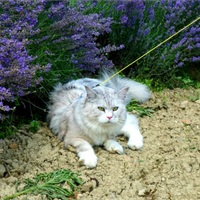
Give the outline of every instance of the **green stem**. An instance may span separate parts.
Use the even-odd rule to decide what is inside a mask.
[[[24,191],[22,191],[16,194],[6,197],[3,198],[3,200],[13,199],[14,198],[23,194],[28,193],[33,190],[35,190],[36,187],[34,187],[29,189],[28,189]]]

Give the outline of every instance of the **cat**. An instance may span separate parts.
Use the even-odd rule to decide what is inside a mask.
[[[49,126],[53,133],[62,141],[64,140],[65,147],[71,145],[75,147],[80,161],[82,161],[87,168],[92,168],[96,167],[98,159],[95,154],[92,146],[96,145],[103,146],[107,151],[114,152],[121,154],[123,153],[123,148],[115,139],[116,136],[122,134],[128,138],[128,142],[127,145],[134,150],[143,148],[143,137],[140,132],[137,117],[126,112],[126,105],[133,99],[137,100],[141,103],[147,101],[150,97],[150,91],[148,87],[142,84],[127,78],[121,78],[117,75],[110,79],[100,86],[98,85],[101,83],[112,75],[111,72],[102,72],[101,78],[97,79],[88,78],[84,78],[72,81],[63,85],[60,83],[55,87],[53,92],[50,94],[49,113],[47,117],[49,124]]]

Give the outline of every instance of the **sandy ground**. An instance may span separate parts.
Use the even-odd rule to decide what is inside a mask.
[[[4,141],[0,147],[0,199],[8,195],[16,193],[14,185],[18,180],[22,181],[27,178],[33,178],[36,173],[50,172],[54,170],[63,169],[70,169],[74,172],[80,171],[80,177],[84,183],[80,190],[77,199],[84,200],[110,200],[114,199],[121,200],[131,199],[140,200],[160,200],[164,199],[169,200],[196,200],[200,199],[200,100],[194,101],[189,99],[196,96],[200,91],[193,89],[188,90],[178,89],[172,90],[165,90],[160,93],[154,93],[151,100],[143,105],[146,107],[150,107],[155,110],[151,117],[145,116],[140,118],[140,130],[144,137],[144,149],[137,151],[133,151],[126,146],[127,139],[123,137],[116,138],[124,147],[124,155],[112,154],[106,151],[101,147],[95,147],[95,152],[99,159],[97,168],[91,169],[87,169],[79,163],[75,150],[72,146],[67,150],[63,150],[63,143],[58,141],[57,137],[52,134],[45,123],[42,123],[40,128],[36,134],[29,132],[29,126],[22,127],[20,133],[17,133],[12,139]],[[41,196],[35,196],[30,194],[14,198],[17,199],[42,199]],[[99,186],[97,187],[95,179],[99,181]]]

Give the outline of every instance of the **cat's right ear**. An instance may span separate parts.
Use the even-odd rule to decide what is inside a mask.
[[[97,99],[98,95],[91,89],[89,87],[85,86],[85,89],[87,94],[87,98],[88,100],[92,100]]]
[[[119,98],[123,100],[125,100],[127,93],[129,89],[129,87],[127,87],[121,90],[117,93],[118,97]]]

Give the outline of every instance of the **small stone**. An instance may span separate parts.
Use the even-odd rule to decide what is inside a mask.
[[[185,119],[184,118],[183,123],[187,125],[191,125],[191,124],[190,120]]]
[[[181,104],[180,107],[181,109],[185,109],[186,106]]]
[[[82,194],[78,194],[77,197],[77,199],[82,199],[83,194],[82,196]]]
[[[187,105],[188,103],[188,101],[184,101],[180,103],[183,105]]]
[[[200,99],[194,102],[196,102],[196,103],[200,104]]]
[[[5,165],[0,164],[0,178],[3,178],[4,176],[4,172],[5,174],[6,170],[4,166]]]
[[[19,146],[15,143],[11,144],[8,146],[12,149],[17,149],[18,147]]]
[[[6,179],[6,181],[7,184],[11,184],[10,183],[14,184],[19,180],[15,177],[12,177],[12,176]]]
[[[13,162],[12,165],[14,169],[18,169],[19,168],[19,164],[17,162]]]
[[[140,190],[138,192],[138,196],[144,196],[147,190],[145,189]]]
[[[192,167],[187,163],[183,163],[182,165],[185,170],[189,173],[192,171]]]
[[[96,181],[93,180],[93,181],[86,182],[86,183],[82,185],[81,190],[83,192],[91,192],[95,187],[96,189]]]
[[[163,181],[165,181],[165,178],[163,177],[160,179]]]
[[[188,103],[188,101],[183,101],[182,103],[181,101],[180,108],[185,109],[185,108]]]
[[[63,187],[63,189],[71,190],[71,189],[70,185],[66,182],[65,182],[62,187]]]

